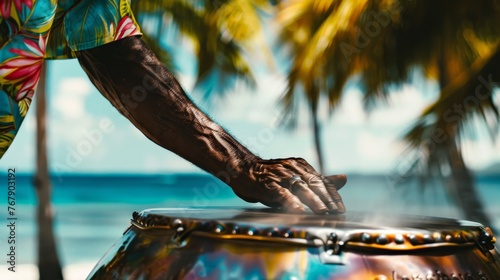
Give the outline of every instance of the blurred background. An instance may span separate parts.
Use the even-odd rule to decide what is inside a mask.
[[[347,173],[348,183],[341,193],[348,211],[376,211],[467,219],[481,222],[495,230],[500,228],[500,136],[499,130],[500,84],[500,1],[478,1],[472,2],[383,0],[303,1],[227,0],[205,1],[132,1],[132,6],[148,44],[174,73],[194,102],[262,158],[302,157],[325,174]],[[65,279],[83,279],[98,260],[128,227],[132,212],[154,207],[259,206],[245,203],[235,196],[230,188],[183,159],[149,141],[94,88],[75,60],[47,61],[44,91],[37,92],[35,103],[43,96],[48,104],[37,114],[46,114],[46,136],[38,134],[35,108],[30,111],[18,136],[0,163],[0,176],[7,178],[7,168],[15,167],[17,176],[17,238],[18,272],[6,274],[6,265],[0,268],[1,279],[38,279],[37,260],[37,194],[33,185],[35,175],[45,180],[44,189],[51,194],[54,239]],[[37,137],[47,137],[47,162],[37,156]],[[7,228],[1,227],[0,236],[8,236]],[[0,202],[1,210],[8,206],[5,199]],[[43,177],[45,167],[51,176]]]

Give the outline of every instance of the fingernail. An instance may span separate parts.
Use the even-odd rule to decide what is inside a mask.
[[[344,206],[343,202],[338,202],[339,212],[340,210],[342,214],[343,213],[346,211],[345,204]]]
[[[318,214],[327,214],[329,211],[329,209],[325,208],[320,209],[317,213]]]

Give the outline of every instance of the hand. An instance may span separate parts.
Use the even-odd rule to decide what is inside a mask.
[[[265,160],[259,159],[252,163],[248,171],[241,175],[235,184],[231,184],[234,191],[239,197],[249,202],[260,202],[271,207],[280,207],[288,212],[301,213],[305,211],[303,204],[309,207],[313,212],[318,214],[333,213],[344,213],[346,209],[338,192],[345,184],[347,180],[345,174],[329,176],[323,176],[317,173],[304,159],[298,158],[288,158],[286,159],[277,159]]]

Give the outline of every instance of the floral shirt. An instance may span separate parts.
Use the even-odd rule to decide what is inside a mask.
[[[73,58],[75,51],[88,49],[120,39],[128,36],[139,35],[140,31],[131,11],[128,0],[0,0],[0,159],[12,142],[28,110],[39,79],[43,59]]]

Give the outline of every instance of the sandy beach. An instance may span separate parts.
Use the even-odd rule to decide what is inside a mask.
[[[16,266],[16,271],[12,272],[7,270],[8,266],[4,265],[0,266],[0,279],[13,280],[38,280],[38,269],[36,265],[30,264],[25,264],[23,265]],[[92,269],[95,265],[95,263],[78,263],[74,264],[68,265],[63,268],[64,280],[81,280],[86,278]]]

